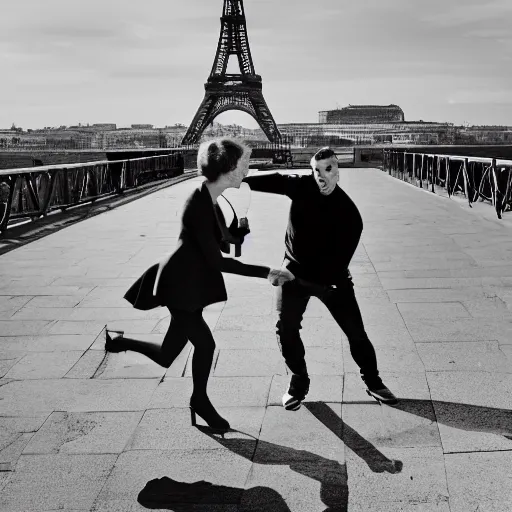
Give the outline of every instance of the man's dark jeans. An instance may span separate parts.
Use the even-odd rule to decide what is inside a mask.
[[[300,335],[301,323],[308,303],[311,296],[315,296],[323,302],[347,337],[349,342],[352,357],[360,369],[361,375],[366,382],[379,378],[375,350],[365,331],[363,321],[354,291],[354,287],[351,276],[348,272],[346,277],[336,286],[323,286],[298,279],[288,282],[277,288],[276,305],[278,316],[276,331],[279,346],[286,363],[291,372],[297,375],[308,375],[305,359],[305,349]]]

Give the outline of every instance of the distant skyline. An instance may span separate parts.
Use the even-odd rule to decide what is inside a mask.
[[[398,104],[404,111],[406,120],[481,124],[512,125],[512,1],[506,0],[483,1],[479,0],[356,0],[244,0],[249,40],[256,72],[263,77],[263,94],[277,123],[318,122],[318,111],[359,104]],[[223,0],[148,0],[139,3],[120,0],[25,0],[10,3],[0,18],[0,98],[0,128],[9,128],[13,122],[24,128],[111,122],[123,127],[142,122],[162,126],[178,123],[189,125],[204,95],[203,85],[211,70],[219,33]],[[258,124],[245,113],[229,111],[216,118],[217,122],[255,128]]]

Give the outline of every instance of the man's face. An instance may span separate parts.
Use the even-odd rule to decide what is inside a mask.
[[[338,161],[334,155],[332,157],[314,162],[313,174],[320,191],[324,195],[328,195],[332,193],[339,179]]]

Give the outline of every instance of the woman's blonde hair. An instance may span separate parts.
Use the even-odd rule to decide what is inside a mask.
[[[217,180],[220,175],[228,173],[234,170],[237,166],[240,159],[248,152],[252,150],[243,142],[233,139],[226,137],[207,141],[201,144],[198,151],[197,162],[198,173],[213,182]]]

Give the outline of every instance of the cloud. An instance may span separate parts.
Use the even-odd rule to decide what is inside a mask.
[[[509,89],[491,89],[472,90],[470,89],[456,91],[448,98],[448,103],[452,105],[468,105],[477,104],[512,105],[512,96]]]
[[[476,24],[485,24],[492,20],[497,20],[508,19],[508,24],[511,22],[509,17],[512,13],[512,3],[508,0],[495,0],[490,2],[486,2],[471,0],[452,0],[450,3],[444,2],[438,6],[430,4],[433,13],[424,16],[424,20],[443,27],[461,27],[465,25]]]

